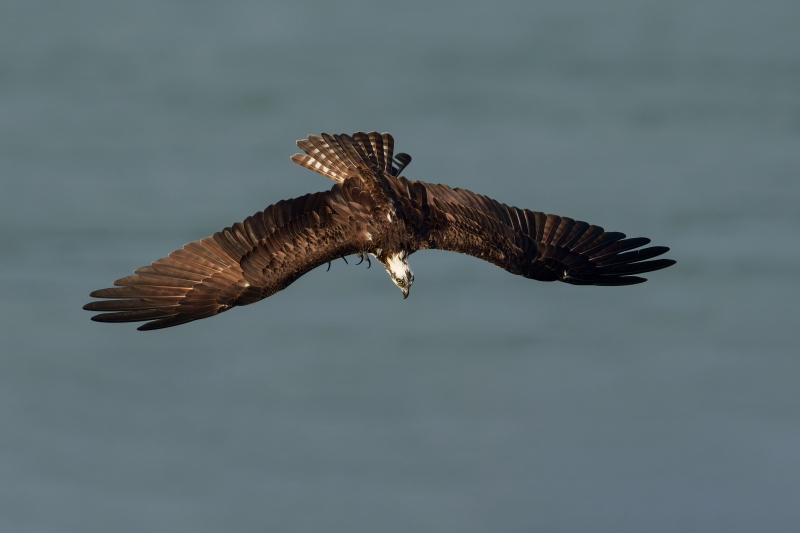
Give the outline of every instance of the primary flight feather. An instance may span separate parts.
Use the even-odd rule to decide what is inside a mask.
[[[283,289],[310,270],[338,258],[356,253],[363,261],[373,255],[384,267],[406,298],[415,279],[408,264],[408,256],[422,249],[442,249],[468,254],[490,262],[514,274],[541,281],[558,281],[578,285],[633,285],[647,280],[636,275],[672,266],[676,261],[656,258],[670,249],[662,246],[643,247],[651,241],[646,238],[633,238],[573,219],[514,207],[467,190],[407,179],[399,174],[412,159],[407,153],[394,154],[394,141],[390,133],[358,132],[352,135],[312,135],[296,143],[305,154],[295,154],[291,160],[336,182],[330,190],[281,201],[209,237],[192,242],[130,275],[114,282],[115,287],[94,291],[89,296],[106,299],[85,304],[84,309],[103,312],[92,317],[96,322],[146,322],[139,330],[165,328],[216,315],[234,307],[254,303]]]

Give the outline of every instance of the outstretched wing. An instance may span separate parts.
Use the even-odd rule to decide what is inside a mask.
[[[409,182],[424,187],[428,205],[433,207],[431,217],[438,220],[447,219],[447,224],[435,226],[431,232],[430,247],[457,251],[484,258],[514,273],[542,281],[560,281],[577,285],[629,285],[647,281],[635,275],[665,268],[676,262],[669,259],[652,259],[667,252],[670,248],[661,246],[642,248],[651,241],[646,238],[627,238],[623,232],[607,232],[601,227],[572,219],[510,206],[467,190],[422,182]],[[511,231],[513,236],[513,247],[505,229],[499,232],[497,224]]]
[[[286,287],[305,273],[330,260],[365,250],[373,231],[370,197],[358,188],[360,180],[353,178],[326,191],[279,202],[252,216],[207,238],[192,242],[147,266],[135,270],[134,275],[122,278],[114,282],[115,287],[92,292],[90,296],[109,300],[90,302],[83,309],[104,312],[91,318],[96,321],[107,322],[151,321],[137,329],[146,330],[165,328],[216,315],[235,306],[246,305],[267,297]]]

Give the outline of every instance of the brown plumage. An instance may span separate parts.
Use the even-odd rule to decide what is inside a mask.
[[[558,281],[579,285],[629,285],[647,281],[636,275],[668,267],[676,262],[668,259],[653,259],[669,250],[663,246],[644,247],[650,239],[633,238],[573,219],[510,206],[467,190],[406,179],[399,175],[412,158],[404,153],[394,154],[394,141],[390,134],[356,132],[353,136],[321,134],[297,142],[305,154],[295,154],[291,160],[337,182],[330,190],[281,201],[209,237],[192,242],[128,276],[117,280],[114,287],[91,292],[92,297],[108,299],[85,304],[84,309],[103,312],[91,318],[103,322],[147,321],[139,330],[164,328],[219,314],[233,307],[253,303],[278,292],[314,268],[350,254],[377,257],[407,298],[413,278],[406,258],[421,249],[443,249],[472,255],[490,262],[514,274],[541,281]]]

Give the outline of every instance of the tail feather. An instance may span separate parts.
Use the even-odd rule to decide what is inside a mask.
[[[324,132],[320,136],[309,135],[307,139],[297,141],[297,145],[305,154],[294,154],[290,160],[300,165],[337,182],[342,183],[347,177],[368,171],[378,174],[397,175],[410,161],[412,157],[402,153],[394,155],[394,139],[389,133],[368,132],[356,132],[351,136],[344,134],[332,135]]]
[[[371,132],[367,134],[369,142],[373,149],[377,162],[377,167],[386,170],[386,161],[384,148],[383,143],[383,136],[375,132]]]
[[[394,156],[391,171],[392,176],[399,176],[403,169],[411,162],[412,158],[409,154],[401,152]]]

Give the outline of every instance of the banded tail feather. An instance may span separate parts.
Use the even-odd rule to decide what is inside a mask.
[[[406,154],[393,155],[394,141],[390,133],[366,132],[356,132],[352,136],[344,134],[334,135],[323,133],[319,136],[309,135],[307,139],[297,141],[297,145],[305,154],[295,154],[290,158],[293,162],[338,182],[342,182],[348,177],[361,174],[367,169],[378,175],[386,174],[394,176],[397,166],[397,158],[405,162],[400,168],[404,167],[411,158]]]
[[[409,154],[400,152],[394,157],[392,163],[391,171],[391,175],[396,177],[400,175],[404,168],[411,162],[412,158]]]

